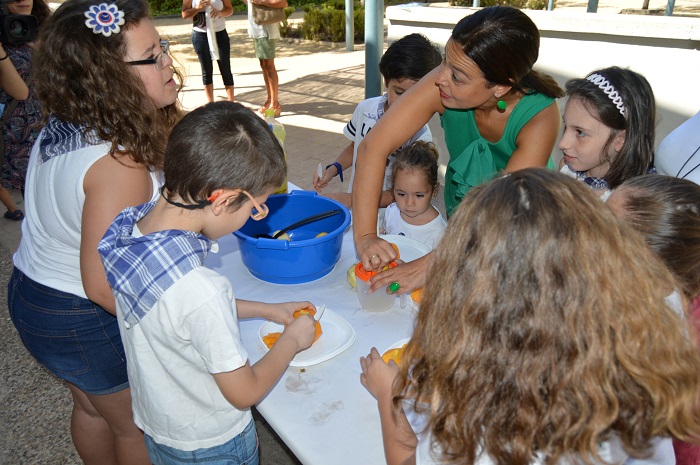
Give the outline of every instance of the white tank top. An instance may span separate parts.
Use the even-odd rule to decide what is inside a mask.
[[[213,32],[218,32],[225,29],[226,26],[224,18],[219,17],[217,18],[212,18]],[[211,7],[219,11],[223,9],[224,5],[222,0],[211,0]],[[193,8],[198,8],[201,0],[193,0],[192,3]],[[206,28],[193,27],[193,30],[200,32],[206,33]]]
[[[95,140],[90,143],[83,138],[78,127],[61,123],[53,117],[42,130],[31,151],[25,185],[25,218],[22,224],[22,238],[18,249],[13,258],[14,265],[34,281],[58,290],[87,298],[81,279],[80,264],[81,222],[85,196],[83,185],[85,174],[96,161],[109,153],[111,144]],[[157,195],[160,182],[159,176],[152,172],[153,198]]]

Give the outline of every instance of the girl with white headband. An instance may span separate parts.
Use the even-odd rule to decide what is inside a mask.
[[[602,200],[606,200],[612,190],[631,177],[654,172],[655,100],[651,86],[643,76],[633,71],[616,66],[591,72],[585,79],[574,79],[567,82],[566,93],[569,98],[566,104],[563,120],[563,132],[559,145],[564,155],[560,164],[561,172],[584,182],[597,192]]]

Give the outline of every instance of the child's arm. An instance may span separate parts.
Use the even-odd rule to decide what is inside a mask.
[[[403,411],[395,412],[393,405],[393,384],[399,372],[399,368],[393,360],[388,365],[383,361],[376,348],[372,348],[370,354],[366,357],[361,357],[360,361],[362,372],[360,380],[363,386],[377,399],[380,417],[386,461],[388,465],[415,465],[418,441]]]
[[[230,372],[218,373],[213,375],[220,390],[226,399],[235,407],[239,409],[245,409],[261,401],[268,392],[277,382],[288,366],[295,354],[311,345],[315,335],[315,323],[311,315],[302,315],[287,326],[280,337],[267,354],[255,364],[251,366],[249,361],[242,367]]]
[[[286,302],[274,304],[236,299],[237,314],[240,319],[260,317],[278,323],[287,325],[294,320],[293,313],[297,310],[308,308],[315,310],[317,309],[312,303],[307,301],[299,302]]]
[[[329,184],[332,179],[339,174],[336,165],[328,165],[330,166],[324,170],[320,179],[316,170],[314,171],[313,178],[313,185],[318,193]],[[339,155],[336,159],[335,162],[339,163],[344,171],[352,167],[354,148],[354,142],[351,142]]]
[[[4,59],[0,60],[0,88],[11,97],[16,100],[25,100],[29,94],[29,90],[27,85],[21,77],[9,57],[7,50],[0,43],[0,58],[5,57]]]

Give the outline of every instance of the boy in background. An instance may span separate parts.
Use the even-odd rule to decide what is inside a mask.
[[[440,51],[421,34],[413,33],[402,38],[390,45],[380,60],[379,66],[387,91],[384,95],[367,99],[357,106],[350,121],[344,129],[344,133],[351,142],[340,154],[335,161],[327,165],[320,178],[316,171],[313,175],[313,186],[319,194],[335,176],[339,176],[342,183],[344,179],[343,171],[355,166],[359,144],[366,135],[394,102],[419,80],[441,63]],[[432,136],[427,124],[390,156],[386,169],[380,207],[387,207],[393,200],[389,186],[392,170],[392,162],[397,152],[417,140],[432,141]],[[351,193],[355,173],[353,169],[348,185],[348,193],[329,193],[324,196],[337,200],[351,209]]]

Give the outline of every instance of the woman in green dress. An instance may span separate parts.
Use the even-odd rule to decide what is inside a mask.
[[[509,172],[528,167],[554,167],[550,157],[558,136],[561,118],[555,99],[565,94],[552,77],[533,71],[539,52],[539,31],[530,18],[518,9],[498,6],[482,9],[462,19],[455,27],[445,47],[445,58],[442,64],[412,87],[400,101],[388,111],[359,146],[353,193],[353,222],[356,250],[366,269],[380,269],[396,257],[396,251],[376,234],[377,205],[381,189],[381,177],[388,155],[436,113],[440,114],[450,158],[445,177],[445,202],[448,217],[471,188],[491,179],[499,172]],[[381,273],[372,279],[372,288],[376,289],[391,283],[398,283],[398,293],[408,292],[423,285],[432,253],[422,258]]]

